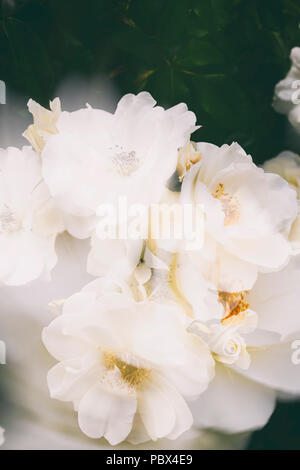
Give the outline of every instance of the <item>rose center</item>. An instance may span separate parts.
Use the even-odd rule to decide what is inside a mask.
[[[129,176],[136,171],[137,171],[140,166],[140,160],[134,150],[128,152],[123,149],[123,147],[116,145],[113,153],[112,160],[114,168],[117,172],[123,176]]]
[[[123,380],[132,387],[138,388],[150,374],[151,370],[132,365],[124,361],[116,355],[110,352],[106,351],[103,354],[103,364],[107,370],[112,370],[116,367],[118,368],[121,374]]]
[[[225,350],[226,353],[230,355],[235,355],[238,351],[238,345],[232,340],[230,340],[227,344]]]

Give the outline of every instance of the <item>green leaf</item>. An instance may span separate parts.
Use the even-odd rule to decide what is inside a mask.
[[[25,88],[27,94],[33,98],[41,102],[47,101],[49,94],[52,78],[52,73],[45,47],[40,38],[30,29],[26,23],[12,18],[8,18],[4,20],[4,30],[9,44],[12,57],[12,63],[15,70],[15,79],[17,85],[22,84]]]
[[[160,48],[156,42],[148,38],[141,30],[127,26],[120,28],[120,30],[111,37],[112,43],[120,49],[134,56],[138,59],[144,63],[153,63],[157,64],[161,60],[162,52]]]
[[[191,38],[189,42],[182,52],[178,58],[177,62],[181,67],[200,66],[208,65],[213,64],[220,64],[224,62],[224,57],[221,52],[220,49],[213,44],[208,37],[200,39],[196,38]]]

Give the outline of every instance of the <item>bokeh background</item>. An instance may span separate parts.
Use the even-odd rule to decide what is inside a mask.
[[[28,119],[25,104],[30,97],[46,106],[61,89],[69,110],[88,101],[95,106],[100,105],[109,109],[114,101],[124,94],[130,92],[149,91],[162,106],[170,106],[183,101],[196,113],[201,128],[194,134],[193,139],[212,142],[218,145],[238,141],[258,164],[286,149],[300,151],[299,142],[288,126],[286,117],[276,114],[272,108],[272,98],[275,84],[284,77],[290,66],[289,55],[291,48],[300,45],[300,0],[19,0],[2,0],[0,15],[0,77],[7,85],[7,105],[0,105],[0,146],[15,144],[7,117],[13,115],[16,125]],[[267,426],[262,430],[254,433],[248,445],[249,449],[300,449],[300,403],[284,403],[279,405]]]

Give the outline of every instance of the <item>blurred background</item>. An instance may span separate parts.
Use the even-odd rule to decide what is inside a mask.
[[[24,106],[30,97],[45,106],[57,95],[61,95],[63,109],[72,110],[87,103],[112,111],[120,95],[148,90],[162,106],[171,106],[183,101],[196,113],[201,128],[193,135],[193,140],[209,141],[219,145],[237,140],[258,164],[286,149],[300,151],[299,142],[288,126],[286,117],[275,113],[271,106],[275,83],[284,77],[290,66],[289,55],[291,48],[300,45],[300,0],[51,0],[2,0],[0,14],[0,79],[7,84],[6,104],[0,104],[0,146],[26,144],[20,135],[31,119]],[[277,408],[269,423],[264,429],[253,434],[248,444],[249,449],[300,449],[300,403],[281,403]]]

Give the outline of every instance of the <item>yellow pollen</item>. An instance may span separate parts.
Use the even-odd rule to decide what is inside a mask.
[[[218,296],[219,300],[222,304],[224,308],[224,316],[222,320],[221,319],[222,323],[226,323],[227,320],[244,312],[249,309],[249,304],[245,300],[245,294],[247,294],[247,291],[244,291],[236,293],[232,293],[221,291],[219,291]]]
[[[220,199],[225,195],[224,186],[222,183],[219,183],[217,186],[217,187],[213,193],[212,194],[213,197],[219,199]]]
[[[238,222],[240,215],[238,202],[234,200],[235,199],[225,192],[223,183],[219,183],[216,188],[212,195],[213,197],[218,199],[222,201],[223,210],[225,215],[224,221],[224,225],[233,225]]]
[[[117,356],[110,352],[106,351],[103,354],[103,363],[106,369],[112,370],[116,367],[118,368],[124,381],[128,383],[131,387],[138,388],[143,382],[150,374],[151,370],[137,367],[132,365],[125,362]]]

